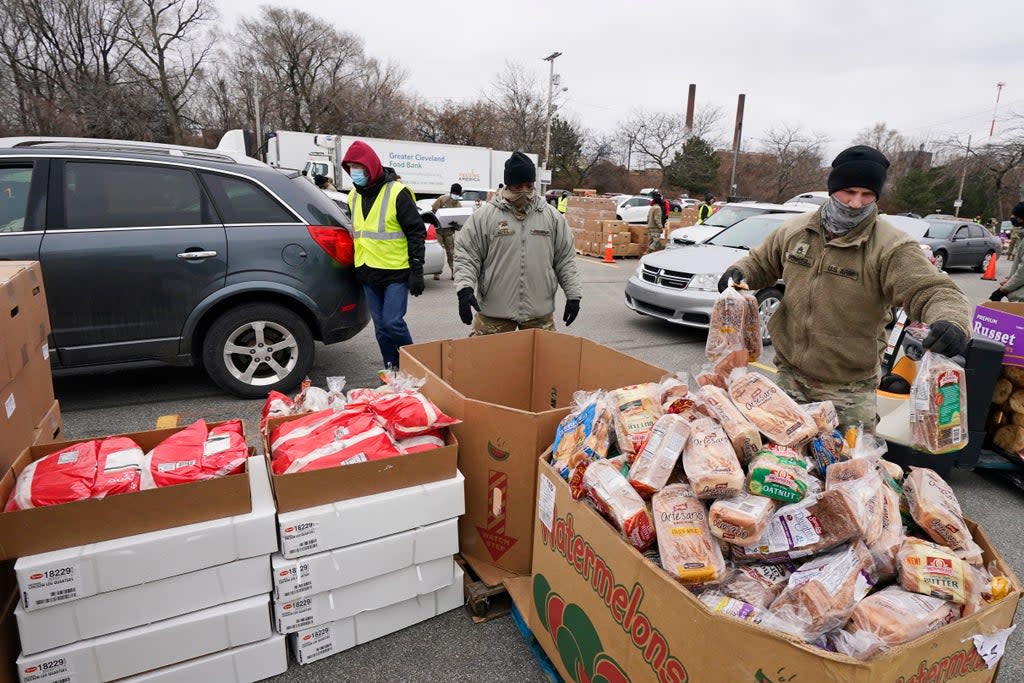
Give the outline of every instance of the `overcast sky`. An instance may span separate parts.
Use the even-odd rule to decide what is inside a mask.
[[[542,58],[556,50],[564,54],[554,62],[566,91],[562,113],[593,130],[610,132],[635,109],[684,111],[689,82],[697,85],[697,104],[715,104],[725,109],[724,139],[731,139],[738,92],[746,94],[743,148],[757,148],[757,140],[772,124],[791,123],[829,136],[828,154],[839,152],[861,129],[881,121],[912,139],[944,139],[953,135],[986,139],[995,104],[996,82],[1003,81],[997,133],[1013,114],[1024,115],[1024,0],[955,1],[951,0],[869,0],[858,3],[812,0],[704,2],[637,2],[522,0],[505,3],[450,1],[389,3],[279,0],[277,6],[300,8],[362,37],[369,55],[396,60],[408,70],[408,87],[430,100],[469,100],[477,98],[511,59],[534,71],[539,83],[546,84],[549,72]],[[226,29],[258,10],[249,0],[217,0]]]

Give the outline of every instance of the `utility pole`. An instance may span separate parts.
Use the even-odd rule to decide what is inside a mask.
[[[548,169],[549,161],[551,130],[554,81],[554,60],[563,54],[556,50],[542,60],[549,62],[549,78],[547,104],[545,141],[544,156],[542,168],[545,172]],[[542,190],[545,190],[545,183],[542,182]]]
[[[745,94],[739,94],[738,99],[736,119],[733,146],[733,160],[731,172],[730,186],[728,189],[727,201],[731,201],[730,198],[736,196],[736,173],[741,144],[743,120],[745,103]]]
[[[257,139],[256,142],[258,151],[264,145],[264,137],[262,128],[261,109],[260,101],[261,97],[259,86],[259,77],[253,78],[254,90],[254,107],[256,134]],[[266,159],[264,155],[257,151],[257,158],[262,161]]]
[[[964,161],[964,165],[962,170],[957,199],[954,203],[954,216],[958,217],[963,203],[962,196],[967,168],[967,164],[970,154],[972,137],[969,135]]]

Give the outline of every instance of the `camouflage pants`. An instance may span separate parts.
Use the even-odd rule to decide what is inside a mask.
[[[448,266],[454,279],[453,255],[454,251],[455,229],[441,228],[436,230],[438,240],[445,252]]]
[[[540,329],[554,331],[555,327],[552,314],[522,321],[489,317],[477,312],[474,317],[472,328],[469,336],[479,336],[509,332],[524,329]]]
[[[791,367],[779,364],[779,371],[775,381],[785,392],[799,402],[805,403],[829,400],[833,402],[842,428],[853,427],[863,424],[865,430],[873,432],[877,424],[877,379],[844,384],[825,383],[805,377]]]
[[[664,243],[662,237],[662,231],[656,230],[648,230],[648,252],[658,251],[664,249]]]

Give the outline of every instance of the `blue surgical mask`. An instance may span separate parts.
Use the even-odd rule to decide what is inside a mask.
[[[364,170],[356,169],[351,169],[350,175],[354,184],[358,186],[363,186],[367,184],[369,179],[367,174]]]

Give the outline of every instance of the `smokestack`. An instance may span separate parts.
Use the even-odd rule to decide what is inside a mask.
[[[690,84],[689,87],[685,122],[687,137],[692,135],[693,124],[695,104],[695,100],[696,84]]]
[[[733,160],[730,183],[730,187],[728,188],[727,197],[731,198],[735,196],[736,180],[736,172],[740,150],[745,102],[745,94],[739,94],[738,98],[736,120],[734,135],[733,148],[734,155]]]

